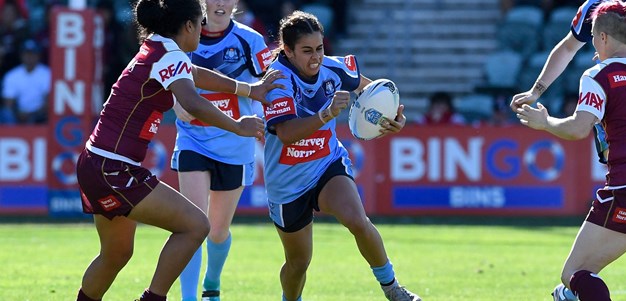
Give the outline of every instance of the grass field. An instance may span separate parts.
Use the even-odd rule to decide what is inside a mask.
[[[488,220],[481,223],[448,223],[443,219],[439,222],[390,224],[377,223],[401,283],[420,294],[424,299],[445,301],[464,300],[498,301],[505,300],[551,300],[549,294],[558,281],[561,266],[577,230],[577,222],[565,225],[551,226],[547,223],[536,225],[530,220],[522,224],[510,224],[490,225]],[[0,301],[52,300],[74,300],[84,270],[98,251],[99,246],[94,227],[88,223],[64,224],[38,224],[0,223]],[[325,222],[316,224],[314,228],[315,241],[313,261],[309,271],[303,299],[307,301],[340,301],[385,300],[366,263],[360,256],[350,234],[338,224]],[[273,227],[268,223],[236,222],[232,229],[233,245],[222,278],[223,301],[259,300],[279,301],[281,292],[277,274],[283,260],[280,243]],[[167,235],[165,231],[147,226],[139,226],[134,256],[105,296],[105,300],[134,300],[148,284],[161,247]],[[625,259],[621,259],[600,274],[611,288],[614,301],[626,300],[626,278]],[[180,300],[179,284],[175,283],[168,296],[170,300]]]

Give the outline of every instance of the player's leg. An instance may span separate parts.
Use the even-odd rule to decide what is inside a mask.
[[[294,232],[286,232],[277,227],[277,230],[283,246],[285,255],[285,262],[282,267],[280,273],[280,279],[283,292],[283,301],[300,301],[303,290],[306,280],[306,273],[312,257],[312,249],[313,245],[312,236],[312,221],[303,228]]]
[[[207,242],[207,267],[203,283],[204,292],[203,297],[210,301],[219,301],[220,279],[222,271],[230,250],[232,239],[230,232],[230,228],[232,221],[238,202],[243,190],[243,185],[233,190],[223,191],[211,191],[209,205],[209,222],[211,228]]]
[[[561,281],[576,293],[582,301],[591,300],[601,301],[610,300],[610,295],[607,286],[597,274],[610,263],[618,258],[626,252],[626,235],[622,233],[605,228],[590,222],[585,221],[578,234],[562,271]]]
[[[318,198],[318,204],[321,211],[332,215],[353,234],[359,250],[361,254],[369,264],[377,280],[380,284],[386,296],[390,300],[420,300],[418,296],[408,291],[399,285],[395,278],[395,273],[392,265],[387,256],[381,236],[376,228],[367,217],[355,184],[351,178],[342,175],[338,175],[331,178],[323,187]]]
[[[154,275],[149,288],[150,292],[161,296],[165,296],[176,279],[207,236],[209,231],[209,224],[205,213],[178,192],[166,184],[161,182],[158,186],[131,211],[128,217],[143,223],[156,226],[172,232],[162,249]]]
[[[178,174],[180,192],[190,200],[195,205],[199,208],[206,214],[208,207],[208,202],[210,182],[210,173],[206,171],[179,171]],[[200,275],[202,260],[202,247],[199,247],[194,254],[189,262],[180,274],[181,296],[183,301],[197,301],[198,284]]]
[[[110,220],[101,215],[94,215],[94,222],[99,236],[101,248],[99,253],[93,260],[85,272],[82,281],[81,289],[77,300],[80,301],[100,300],[111,285],[119,272],[126,264],[132,256],[133,251],[136,222],[123,216],[119,216]]]

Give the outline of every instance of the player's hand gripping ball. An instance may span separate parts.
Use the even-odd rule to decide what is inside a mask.
[[[370,140],[383,135],[380,131],[382,128],[381,123],[385,118],[393,120],[396,116],[399,105],[399,92],[395,83],[387,79],[378,79],[365,86],[362,92],[353,103],[349,112],[349,128],[354,137],[363,140]]]

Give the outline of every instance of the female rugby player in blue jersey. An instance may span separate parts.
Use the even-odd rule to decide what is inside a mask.
[[[178,171],[180,191],[208,215],[210,230],[206,241],[207,265],[202,284],[202,301],[220,301],[220,277],[231,246],[232,239],[229,229],[240,197],[245,186],[252,184],[255,164],[255,139],[251,137],[243,137],[216,127],[189,116],[180,106],[175,106],[177,133],[176,145],[172,159],[172,169]],[[257,82],[271,62],[272,56],[261,35],[252,29],[232,19],[238,0],[206,0],[207,10],[207,21],[203,28],[198,48],[190,54],[192,64],[216,71],[241,82]],[[244,115],[262,114],[261,104],[247,97],[229,93],[220,93],[199,88],[198,93],[224,113],[236,119]],[[202,248],[199,248],[181,274],[180,278],[182,301],[196,301],[202,258]]]
[[[300,301],[306,278],[306,272],[312,256],[312,240],[313,210],[325,212],[337,218],[354,236],[358,249],[371,268],[374,275],[381,285],[387,299],[396,301],[421,300],[418,296],[399,285],[391,263],[388,258],[379,232],[367,217],[355,184],[347,151],[338,140],[335,132],[336,122],[335,118],[348,105],[350,97],[349,91],[359,91],[372,80],[361,76],[354,56],[338,57],[325,56],[323,45],[323,28],[315,16],[297,10],[280,22],[280,52],[269,70],[279,70],[287,77],[276,81],[286,86],[284,90],[269,92],[267,98],[273,105],[265,108],[266,125],[265,164],[264,172],[270,215],[273,220],[284,248],[285,261],[280,272],[280,279],[283,291],[283,300]],[[401,104],[394,120],[385,120],[383,133],[395,133],[402,129],[406,121]]]

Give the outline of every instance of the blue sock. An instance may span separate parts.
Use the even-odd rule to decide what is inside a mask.
[[[207,259],[207,268],[203,284],[205,290],[220,290],[220,278],[222,271],[224,265],[230,250],[232,239],[230,232],[228,238],[224,242],[216,244],[207,238],[207,250],[208,254]]]
[[[182,297],[182,301],[197,301],[197,296],[198,286],[200,271],[202,260],[202,248],[200,247],[194,254],[189,262],[180,275],[181,293]]]
[[[371,267],[373,273],[377,280],[381,285],[385,285],[390,284],[394,281],[395,277],[395,273],[393,269],[393,266],[389,260],[388,260],[386,264],[380,267]]]
[[[566,288],[563,290],[564,296],[565,296],[567,300],[577,300],[577,298],[576,296],[570,289]]]

